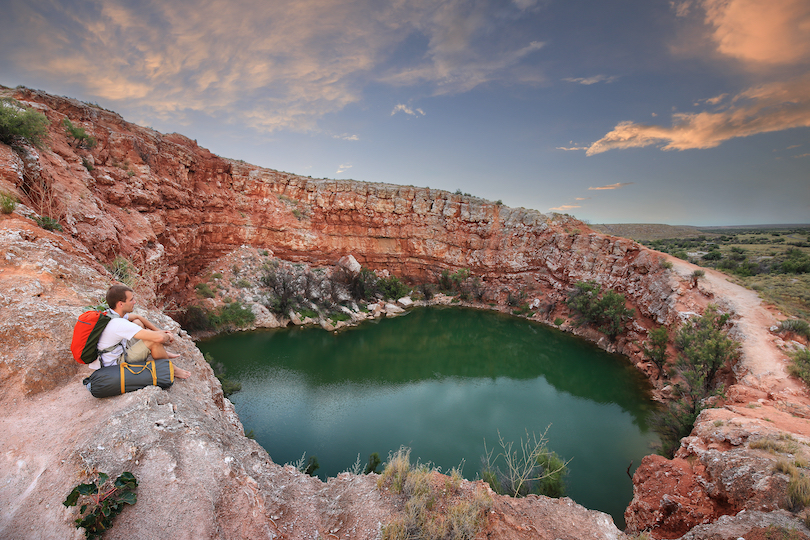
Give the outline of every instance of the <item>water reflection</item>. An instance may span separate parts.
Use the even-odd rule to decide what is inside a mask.
[[[632,496],[632,486],[626,471],[631,459],[636,466],[657,439],[646,427],[646,418],[651,409],[646,381],[622,358],[603,351],[572,336],[528,321],[485,311],[454,308],[426,308],[411,311],[407,316],[371,323],[336,335],[319,329],[292,329],[226,335],[199,344],[227,367],[227,376],[242,382],[243,390],[231,397],[244,424],[278,463],[295,462],[303,452],[319,457],[321,477],[333,476],[351,466],[360,452],[364,461],[375,450],[383,457],[403,444],[412,448],[412,457],[432,462],[447,470],[465,461],[465,477],[475,478],[485,438],[491,448],[499,434],[516,441],[527,431],[540,433],[550,424],[550,447],[566,458],[573,458],[568,479],[569,495],[586,506],[612,513],[618,526],[623,523],[622,512]]]

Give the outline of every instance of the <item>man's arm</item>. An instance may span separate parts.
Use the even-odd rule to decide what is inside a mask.
[[[160,330],[152,323],[144,317],[137,315],[131,312],[126,318],[131,322],[136,323],[136,325],[139,321],[141,325],[146,329],[154,331]]]
[[[166,344],[172,343],[174,339],[173,335],[170,331],[157,329],[152,324],[153,329],[144,329],[137,332],[133,337],[135,339],[139,339],[145,342],[150,342]]]

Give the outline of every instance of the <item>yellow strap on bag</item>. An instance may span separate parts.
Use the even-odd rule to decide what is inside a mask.
[[[154,360],[150,360],[144,364],[129,364],[125,362],[121,362],[120,366],[121,394],[124,394],[126,390],[125,375],[125,370],[134,375],[138,375],[148,368],[152,376],[152,381],[153,385],[157,385],[157,374]],[[136,370],[136,368],[141,368]]]
[[[170,382],[173,383],[174,381],[174,366],[172,362],[170,361],[169,360],[170,374]]]

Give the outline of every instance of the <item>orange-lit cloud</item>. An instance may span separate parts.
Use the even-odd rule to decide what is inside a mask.
[[[621,122],[611,131],[588,147],[586,155],[595,155],[609,150],[657,146],[664,150],[706,149],[715,147],[730,139],[801,127],[810,127],[810,73],[807,68],[810,63],[810,3],[806,0],[683,0],[671,3],[677,16],[686,17],[702,14],[712,46],[722,57],[733,59],[766,81],[730,96],[726,93],[699,101],[696,106],[704,105],[712,108],[701,112],[673,113],[671,126],[650,125],[627,121]],[[781,70],[770,77],[762,76],[764,67],[797,66],[792,77],[786,77]]]
[[[805,61],[810,57],[810,3],[806,0],[705,0],[701,3],[705,11],[705,22],[712,27],[711,36],[721,54],[738,59],[745,62],[763,64],[792,64]]]
[[[75,6],[43,0],[12,0],[15,19],[29,21],[22,41],[14,51],[3,50],[17,64],[39,71],[42,75],[85,88],[87,94],[111,101],[126,101],[131,109],[139,109],[149,116],[181,122],[192,110],[265,131],[284,129],[300,131],[317,130],[317,120],[360,100],[367,84],[374,81],[396,85],[429,84],[436,95],[463,92],[488,81],[537,80],[537,74],[516,66],[523,58],[542,47],[540,41],[489,48],[480,37],[504,35],[492,30],[494,2],[479,2],[472,6],[438,0],[384,3],[367,0],[336,1],[321,0],[175,0],[161,3],[148,0],[93,0],[83,4],[80,13]],[[401,65],[390,65],[390,53],[413,35],[425,37],[428,51]],[[510,8],[515,15],[535,8],[536,0],[516,0]],[[47,62],[43,62],[42,51],[47,51]]]
[[[589,187],[588,190],[613,190],[620,189],[626,186],[634,184],[632,182],[627,182],[623,183],[618,183],[597,187]]]
[[[727,108],[712,112],[688,113],[677,113],[673,115],[673,124],[669,127],[622,122],[602,138],[591,145],[586,155],[593,155],[613,149],[635,148],[655,145],[667,150],[703,149],[715,147],[730,139],[800,127],[810,127],[810,75],[786,82],[777,82],[750,88],[734,97]]]
[[[558,207],[549,208],[550,211],[560,212],[564,212],[575,209],[580,208],[581,208],[581,205],[562,205]]]

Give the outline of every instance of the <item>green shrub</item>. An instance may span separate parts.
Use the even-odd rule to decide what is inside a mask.
[[[805,320],[791,319],[781,321],[778,331],[781,333],[792,333],[810,339],[810,326]]]
[[[646,343],[640,345],[645,356],[655,364],[658,369],[658,379],[664,372],[664,368],[667,361],[667,346],[669,338],[668,332],[666,327],[662,326],[649,332],[649,348]]]
[[[702,379],[706,392],[712,384],[717,372],[737,357],[739,353],[739,344],[728,337],[726,326],[730,318],[730,314],[720,314],[715,305],[709,305],[702,316],[693,318],[680,328],[675,339],[675,344],[681,353],[683,364],[680,369],[682,376],[685,369],[695,370]]]
[[[255,321],[255,314],[249,309],[244,308],[239,301],[234,301],[221,306],[209,315],[209,319],[214,327],[221,329],[231,330],[248,326]]]
[[[470,269],[462,268],[452,274],[447,270],[442,271],[439,278],[439,289],[446,294],[459,294],[463,296],[463,299],[468,299],[471,293],[470,286],[467,282],[471,275]],[[480,283],[477,284],[480,288]]]
[[[63,231],[61,224],[55,219],[49,216],[36,216],[34,219],[37,224],[42,228],[46,230],[53,231]]]
[[[703,260],[708,261],[718,261],[722,259],[723,257],[722,253],[718,250],[712,250],[714,251],[710,251],[701,257]]]
[[[0,213],[5,214],[12,214],[19,202],[17,198],[13,195],[3,191],[0,191]]]
[[[68,118],[64,118],[62,124],[65,129],[66,134],[73,139],[72,144],[78,147],[90,149],[96,146],[97,142],[95,138],[87,134],[84,128],[80,126],[74,126]]]
[[[401,282],[398,277],[392,276],[386,279],[380,279],[378,282],[378,286],[380,291],[386,299],[399,299],[409,294],[410,288]]]
[[[785,253],[785,258],[778,267],[777,271],[780,273],[793,274],[801,274],[810,272],[810,256],[797,248],[789,248]]]
[[[334,326],[337,322],[347,321],[352,319],[350,315],[342,311],[339,311],[334,313],[329,317]]]
[[[531,312],[530,304],[526,303],[521,304],[517,309],[512,310],[512,313],[517,316],[522,316],[527,314]]]
[[[198,296],[205,298],[214,298],[215,294],[208,283],[200,283],[195,286],[195,290],[197,291]]]
[[[138,276],[138,270],[132,261],[118,254],[111,263],[103,265],[112,275],[117,281],[126,285],[132,288]]]
[[[44,144],[47,134],[48,119],[44,114],[32,109],[27,109],[16,100],[5,98],[0,100],[0,141],[8,145],[12,145],[24,140],[36,147],[41,148]]]
[[[605,334],[612,340],[622,331],[626,320],[633,316],[634,310],[625,307],[625,296],[609,289],[601,295],[601,286],[591,280],[590,282],[577,282],[574,288],[569,294],[566,303],[574,313],[579,325],[593,323],[598,325],[598,329]]]
[[[214,328],[209,318],[209,312],[205,309],[197,305],[189,305],[178,315],[178,321],[184,329],[190,332],[204,332],[213,330]]]
[[[377,473],[378,468],[381,464],[381,460],[377,452],[374,452],[369,455],[368,461],[363,471],[363,474]]]
[[[651,424],[661,437],[662,443],[661,454],[671,457],[680,445],[680,440],[691,432],[698,414],[706,407],[705,399],[722,392],[722,388],[715,388],[715,376],[723,368],[728,366],[739,354],[739,344],[728,337],[728,331],[726,327],[729,317],[718,313],[716,306],[710,304],[702,316],[693,318],[679,329],[675,338],[675,344],[679,351],[679,357],[674,366],[678,381],[674,386],[675,399],[669,402],[664,409],[653,415]]]
[[[791,363],[788,367],[789,374],[802,380],[806,385],[810,386],[810,349],[799,349],[790,354],[791,359]]]

